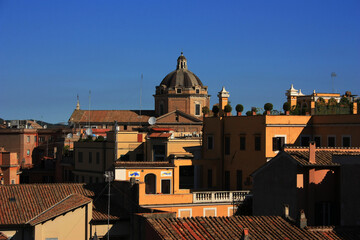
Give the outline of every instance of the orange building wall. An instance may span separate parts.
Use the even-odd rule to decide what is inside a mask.
[[[234,205],[228,204],[224,205],[206,205],[196,206],[192,205],[186,206],[161,207],[152,207],[153,209],[162,210],[160,211],[174,212],[176,213],[176,217],[193,217],[202,216],[200,217],[207,216],[212,216],[213,211],[217,214],[214,216],[232,216],[236,210],[236,206],[234,209]],[[191,213],[190,216],[188,216],[189,211]]]

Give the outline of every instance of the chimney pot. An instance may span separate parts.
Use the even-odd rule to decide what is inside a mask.
[[[299,216],[297,224],[299,228],[303,229],[303,228],[307,227],[307,218],[306,218],[304,210],[300,210]]]
[[[310,141],[309,144],[309,162],[315,164],[316,162],[316,145],[315,141]]]
[[[241,240],[250,240],[249,228],[248,230],[248,228],[244,228],[243,231],[242,237]]]
[[[289,218],[289,205],[288,204],[284,204],[284,217],[285,219]]]

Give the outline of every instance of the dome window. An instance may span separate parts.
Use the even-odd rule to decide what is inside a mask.
[[[178,88],[177,87],[177,92],[178,94],[182,93],[182,89]]]
[[[196,89],[196,94],[199,94],[200,92],[200,90],[198,89]]]
[[[195,115],[198,116],[200,115],[200,104],[196,103],[195,106]]]

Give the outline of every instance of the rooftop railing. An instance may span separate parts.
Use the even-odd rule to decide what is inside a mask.
[[[223,202],[244,201],[246,196],[251,192],[247,190],[243,190],[245,191],[219,191],[199,192],[193,192],[193,203],[208,203]]]

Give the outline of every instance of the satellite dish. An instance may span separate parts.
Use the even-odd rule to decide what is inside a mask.
[[[154,125],[156,122],[156,118],[154,117],[150,117],[148,121],[148,122],[150,125]]]
[[[89,128],[87,129],[86,130],[86,135],[91,136],[92,134],[92,130],[93,129]]]
[[[72,133],[68,133],[67,136],[68,139],[70,139],[74,136],[73,135]]]

